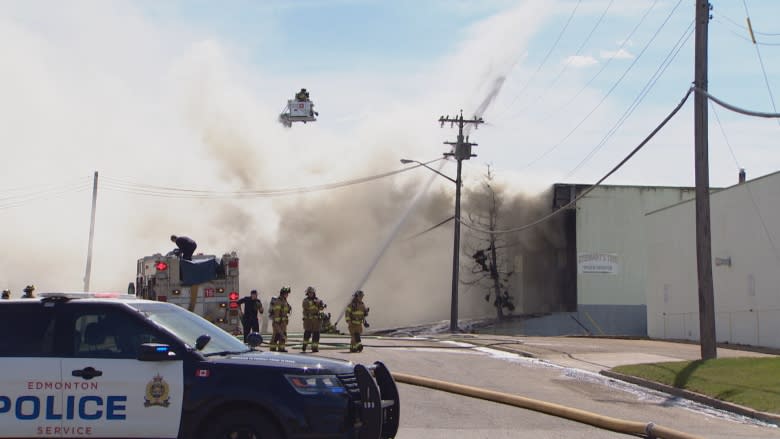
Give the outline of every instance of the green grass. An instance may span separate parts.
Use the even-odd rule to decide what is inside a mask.
[[[678,388],[684,389],[765,412],[780,413],[780,358],[729,358],[709,360],[630,365],[615,367],[613,371],[627,375],[639,377]]]

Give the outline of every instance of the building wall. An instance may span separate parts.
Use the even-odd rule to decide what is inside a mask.
[[[780,172],[711,194],[712,253],[716,327],[716,340],[724,342],[780,348],[780,237]],[[695,202],[688,201],[649,213],[646,217],[647,233],[654,238],[647,245],[648,265],[646,289],[648,336],[659,338],[699,340],[698,298],[695,235]]]
[[[655,236],[645,231],[645,213],[694,197],[692,188],[620,186],[602,186],[596,188],[577,203],[576,244],[578,259],[577,290],[578,305],[627,305],[642,306],[646,305],[645,290],[647,259],[645,249],[649,241],[655,240]],[[585,262],[589,256],[599,256],[603,259],[612,259],[603,267],[612,273],[600,273],[588,272],[599,266],[597,260],[595,265]]]

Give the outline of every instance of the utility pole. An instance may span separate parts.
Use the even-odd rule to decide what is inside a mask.
[[[710,195],[709,182],[708,149],[708,97],[696,91],[694,98],[694,126],[695,148],[696,237],[699,313],[701,357],[704,360],[717,358],[714,302],[714,290],[712,268],[711,243]],[[696,0],[695,27],[695,87],[706,91],[708,87],[708,26],[711,7],[708,0]]]
[[[98,173],[96,170],[94,174],[93,187],[92,200],[91,219],[89,236],[86,269],[84,280],[84,291],[89,292],[90,283],[91,269],[92,255],[94,232],[96,209],[96,205],[98,181]]]
[[[469,143],[468,136],[464,138],[463,129],[466,124],[474,124],[475,128],[480,124],[484,122],[482,118],[464,119],[461,110],[460,115],[452,119],[448,116],[439,118],[442,128],[445,123],[450,123],[450,126],[458,125],[459,130],[456,142],[442,142],[454,147],[451,152],[444,153],[445,156],[453,156],[457,161],[457,172],[455,181],[456,187],[456,191],[454,223],[454,242],[452,276],[450,332],[458,332],[458,301],[459,267],[460,237],[460,223],[461,219],[460,210],[460,204],[462,180],[461,179],[462,161],[477,156],[471,152],[472,146],[477,146],[477,143]]]

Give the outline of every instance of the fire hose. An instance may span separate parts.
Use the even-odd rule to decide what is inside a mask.
[[[392,376],[397,382],[429,388],[527,409],[617,432],[650,438],[677,439],[703,439],[702,437],[657,425],[651,422],[645,423],[614,418],[578,409],[524,397],[475,387],[401,373],[393,372]]]

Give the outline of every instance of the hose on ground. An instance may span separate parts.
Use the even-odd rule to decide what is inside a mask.
[[[609,417],[578,409],[547,402],[495,391],[438,380],[401,373],[393,372],[392,376],[397,382],[424,387],[509,405],[535,411],[559,417],[617,432],[650,438],[677,439],[703,439],[702,437],[660,426],[651,422],[645,423]]]

